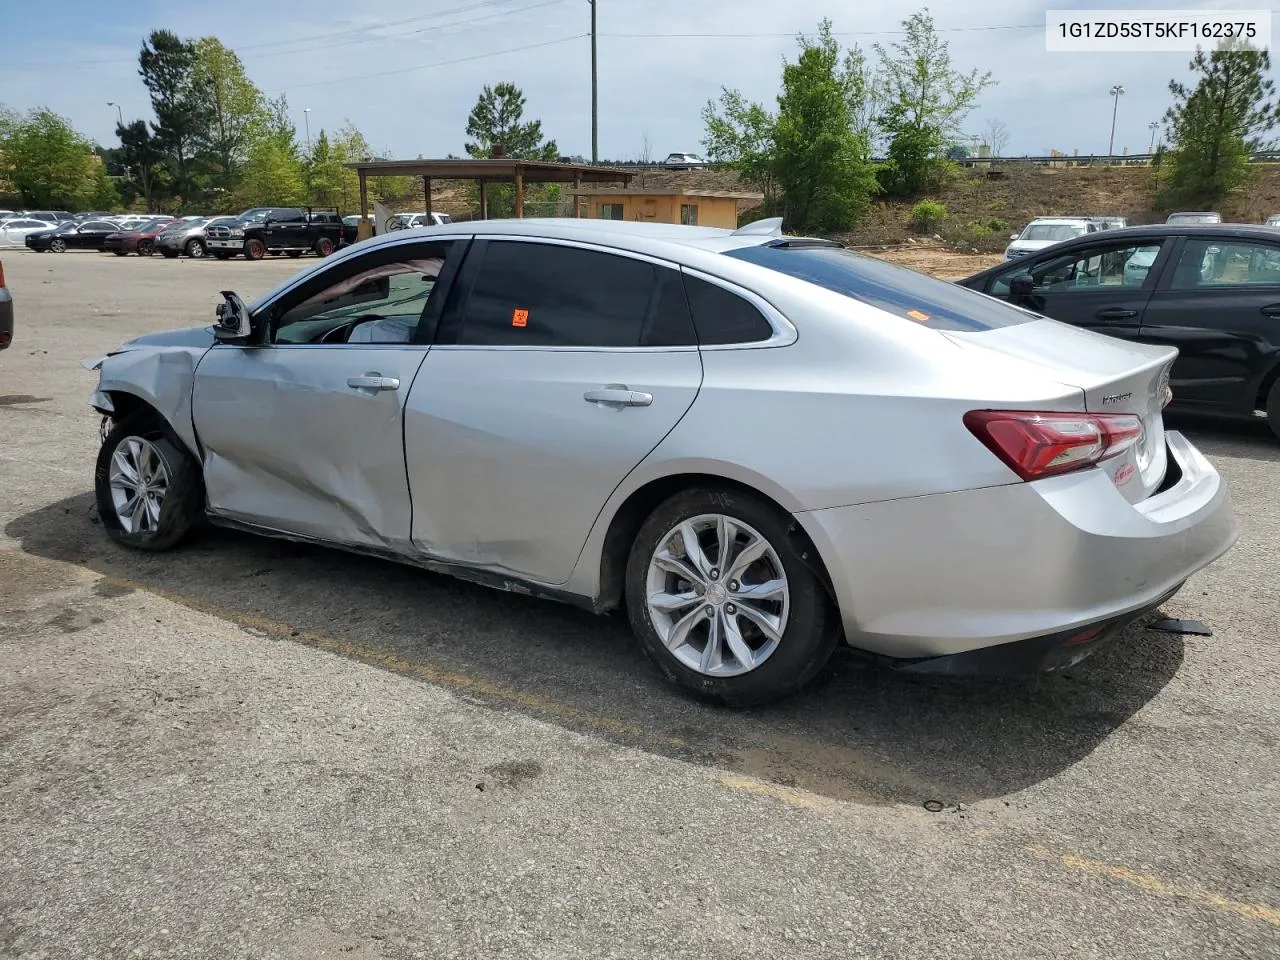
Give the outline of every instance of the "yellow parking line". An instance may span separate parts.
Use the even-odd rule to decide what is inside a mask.
[[[1056,854],[1042,846],[1035,845],[1027,848],[1027,852],[1038,858],[1058,863],[1069,870],[1118,881],[1148,893],[1166,898],[1183,900],[1218,911],[1280,927],[1280,909],[1273,907],[1236,900],[1190,886],[1168,883],[1158,877],[1068,853]]]

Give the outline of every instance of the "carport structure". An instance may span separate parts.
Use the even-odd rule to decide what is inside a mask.
[[[481,217],[487,220],[487,185],[496,182],[512,182],[515,189],[515,217],[522,218],[524,214],[524,183],[570,182],[579,192],[583,184],[607,183],[627,185],[633,176],[630,172],[599,166],[502,158],[490,159],[373,160],[350,163],[345,166],[357,171],[359,178],[360,214],[359,239],[364,239],[369,230],[367,180],[369,176],[419,176],[424,180],[425,213],[431,215],[431,183],[433,179],[472,180],[478,183],[480,194]]]

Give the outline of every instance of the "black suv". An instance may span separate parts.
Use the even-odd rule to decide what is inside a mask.
[[[308,250],[322,257],[357,239],[355,227],[345,227],[338,211],[283,208],[254,208],[243,212],[233,224],[208,228],[206,242],[210,254],[219,259],[227,259],[241,252],[249,260],[260,260],[268,253],[283,253],[295,258]]]

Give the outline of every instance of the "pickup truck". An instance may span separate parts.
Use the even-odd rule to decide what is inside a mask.
[[[241,253],[249,260],[261,260],[268,253],[283,253],[295,258],[308,251],[323,257],[356,239],[356,228],[346,226],[336,211],[305,210],[301,208],[254,208],[241,213],[235,223],[208,228],[206,239],[209,251],[215,258],[226,259]]]

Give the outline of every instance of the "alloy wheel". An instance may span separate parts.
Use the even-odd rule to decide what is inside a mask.
[[[66,249],[66,245],[65,241],[59,238],[51,239],[49,249],[54,252],[63,253]]]
[[[784,566],[770,542],[747,523],[721,514],[704,514],[684,520],[660,538],[649,563],[646,579],[646,604],[653,627],[671,654],[693,671],[715,677],[736,676],[758,668],[777,650],[788,622],[790,591]]]
[[[204,245],[199,239],[194,239],[188,242],[187,252],[189,257],[194,258],[202,258],[205,253]]]
[[[117,517],[124,531],[131,534],[155,532],[158,528],[164,500],[169,484],[168,472],[163,459],[150,441],[136,436],[128,436],[118,444],[111,458],[108,478],[112,502]]]

